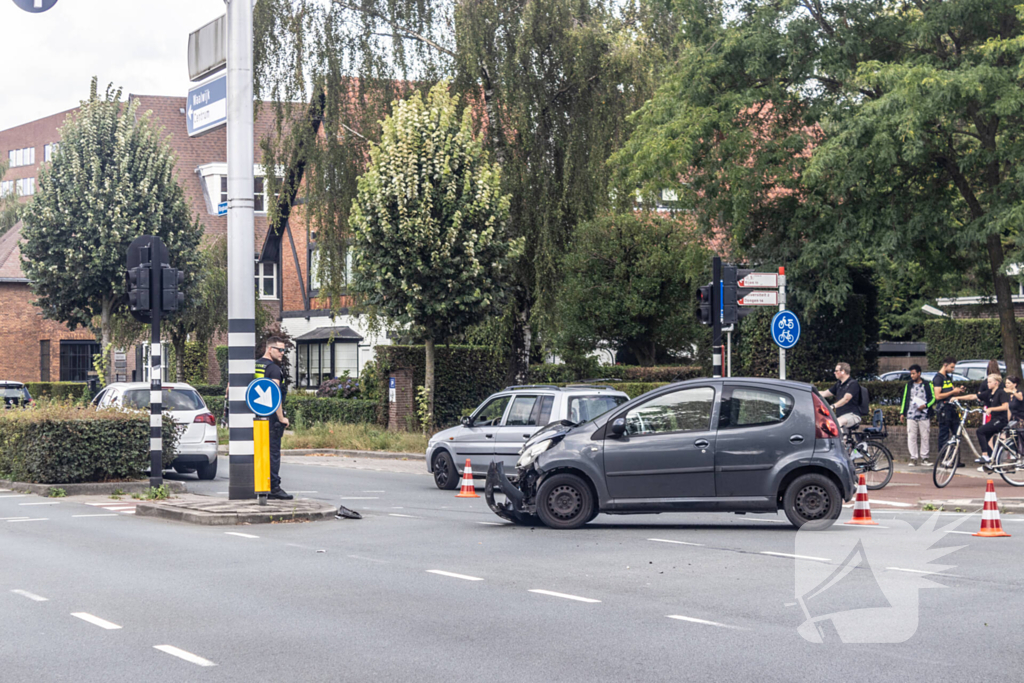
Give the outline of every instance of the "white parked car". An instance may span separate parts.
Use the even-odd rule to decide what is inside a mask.
[[[163,383],[162,388],[162,410],[170,414],[174,422],[185,429],[179,440],[176,451],[177,456],[171,465],[179,473],[196,473],[199,479],[212,480],[216,477],[218,437],[215,417],[208,409],[202,397],[193,387],[184,383]],[[110,408],[134,409],[150,411],[150,386],[148,382],[112,383],[97,394],[91,403],[101,409]]]
[[[430,438],[426,453],[426,463],[439,489],[448,490],[458,489],[466,459],[470,460],[476,476],[483,477],[492,461],[500,461],[510,470],[514,467],[523,444],[535,433],[549,423],[566,420],[575,424],[588,421],[629,400],[628,395],[609,386],[588,384],[562,386],[544,385],[511,386],[490,396],[468,417],[463,418],[461,425],[441,431]]]

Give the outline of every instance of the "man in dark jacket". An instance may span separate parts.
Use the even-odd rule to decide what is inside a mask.
[[[932,384],[923,380],[921,376],[921,367],[915,363],[909,367],[911,380],[906,384],[902,397],[900,422],[906,422],[907,428],[908,449],[910,454],[910,466],[929,465],[927,461],[930,447],[930,418],[935,399]]]

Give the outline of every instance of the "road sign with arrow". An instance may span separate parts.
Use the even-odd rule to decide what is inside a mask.
[[[252,381],[247,388],[245,398],[248,406],[257,417],[267,417],[276,412],[281,402],[281,392],[277,384],[270,379],[260,378]]]
[[[215,77],[189,89],[185,111],[188,135],[195,137],[227,124],[227,73],[222,73]]]

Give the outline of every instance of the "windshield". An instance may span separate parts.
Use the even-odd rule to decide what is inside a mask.
[[[28,390],[24,388],[12,387],[4,387],[2,390],[4,399],[17,399],[30,400],[30,396]]]
[[[191,389],[174,389],[164,388],[162,392],[161,401],[161,408],[166,411],[192,411],[205,409],[205,405],[198,393]],[[125,392],[123,406],[127,408],[146,409],[150,408],[150,389],[133,389]]]
[[[575,396],[570,399],[567,419],[578,424],[589,421],[627,401],[627,397],[615,396],[595,395],[597,396]]]

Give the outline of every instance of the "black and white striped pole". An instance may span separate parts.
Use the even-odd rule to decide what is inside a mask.
[[[161,264],[166,261],[166,250],[162,242],[154,236],[149,250],[151,257],[150,284],[152,311],[150,360],[150,486],[155,488],[163,485],[162,470],[162,361],[160,327],[162,308],[161,284],[162,272]]]
[[[253,415],[245,400],[246,389],[253,379],[255,368],[255,303],[253,255],[255,251],[254,222],[253,29],[252,0],[226,0],[228,44],[227,57],[227,139],[228,169],[227,173],[228,207],[227,217],[228,295],[229,477],[229,499],[254,499],[254,458]]]
[[[724,314],[722,283],[722,266],[720,257],[713,256],[713,277],[711,291],[712,348],[712,377],[722,377],[722,326]]]

